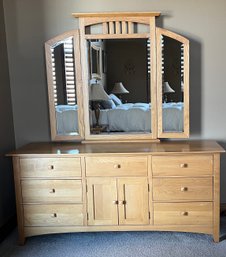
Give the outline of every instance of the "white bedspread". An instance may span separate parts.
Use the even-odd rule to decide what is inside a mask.
[[[151,132],[151,104],[143,103],[128,103],[117,106],[115,109],[104,109],[100,111],[99,123],[102,124],[108,125],[108,130],[111,132],[141,132],[146,133]],[[183,132],[183,103],[163,103],[163,131],[168,132]],[[74,132],[78,132],[78,123],[77,106],[61,106],[56,107],[57,130],[58,134],[66,134]],[[95,124],[95,116],[94,111],[90,111],[90,123],[91,125]]]

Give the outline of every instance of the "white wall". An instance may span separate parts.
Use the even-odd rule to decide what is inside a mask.
[[[182,34],[190,39],[191,53],[191,73],[190,96],[191,106],[190,110],[191,118],[191,138],[214,139],[220,141],[226,148],[226,84],[225,80],[226,40],[226,0],[220,0],[166,0],[122,0],[94,0],[90,1],[86,0],[79,1],[73,0],[64,1],[60,0],[4,0],[9,63],[16,142],[17,147],[29,142],[50,140],[47,99],[47,92],[45,72],[44,51],[43,45],[45,41],[65,31],[77,28],[78,22],[70,16],[72,12],[130,11],[160,11],[164,14],[156,21],[160,26]],[[226,175],[222,175],[222,201],[226,202]],[[222,159],[222,174],[226,169],[226,158],[225,155]]]

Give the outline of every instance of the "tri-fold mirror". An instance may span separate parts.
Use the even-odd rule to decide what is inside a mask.
[[[159,138],[185,138],[189,136],[189,43],[186,38],[166,30],[155,27],[155,15],[151,13],[141,17],[127,13],[119,17],[113,18],[106,13],[106,17],[91,17],[81,14],[73,15],[80,18],[80,31],[76,30],[62,34],[46,42],[45,46],[48,86],[51,133],[52,141],[80,140],[116,141],[121,140],[155,140]]]

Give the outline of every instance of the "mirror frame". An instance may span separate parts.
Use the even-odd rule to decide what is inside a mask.
[[[83,111],[83,107],[82,109],[83,103],[82,89],[81,68],[80,55],[79,30],[74,30],[62,34],[53,38],[49,40],[45,43],[46,70],[47,74],[48,92],[49,107],[50,127],[51,137],[52,141],[70,141],[74,140],[80,141],[84,139],[84,134]],[[78,107],[78,135],[61,135],[57,134],[57,124],[55,107],[54,98],[54,88],[53,73],[52,58],[52,54],[51,49],[59,42],[69,37],[73,37],[74,47],[74,53],[75,81],[76,98]]]
[[[156,96],[157,92],[156,85],[156,69],[157,65],[156,60],[156,51],[155,47],[156,43],[155,22],[155,16],[149,17],[126,17],[102,18],[101,16],[98,18],[91,18],[87,19],[82,16],[78,16],[75,13],[75,17],[79,17],[80,31],[81,58],[82,70],[83,92],[84,119],[85,129],[85,139],[87,142],[94,141],[101,141],[99,142],[108,141],[120,142],[125,141],[155,141],[153,140],[159,141],[157,138],[157,109]],[[88,74],[89,74],[87,50],[87,39],[132,39],[134,38],[150,38],[151,42],[150,53],[151,57],[151,69],[150,90],[151,94],[150,97],[152,106],[151,111],[151,129],[150,133],[131,133],[121,132],[123,133],[98,134],[98,135],[90,133],[89,118],[89,100],[88,89],[89,79]],[[149,26],[149,33],[136,33],[130,29],[133,22],[138,23],[144,24]],[[86,27],[98,24],[102,25],[103,31],[99,34],[86,34]],[[122,33],[116,33],[120,30],[119,25],[120,21],[122,24]],[[126,22],[128,22],[128,32],[126,32]],[[115,27],[113,26],[115,21]]]
[[[189,120],[189,40],[182,36],[168,30],[156,27],[157,49],[157,101],[158,107],[157,105],[158,111],[158,138],[189,138],[189,131],[190,127]],[[184,131],[182,132],[164,132],[163,129],[163,121],[162,116],[163,118],[162,105],[162,55],[161,36],[166,36],[179,42],[183,44],[184,48],[184,111],[183,115]]]

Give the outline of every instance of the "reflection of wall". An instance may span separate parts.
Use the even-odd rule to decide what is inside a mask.
[[[183,101],[182,100],[181,83],[181,43],[175,40],[168,37],[164,36],[164,81],[167,81],[172,89],[174,89],[175,93],[171,93],[167,95],[168,101],[179,102]]]
[[[4,234],[7,231],[2,230],[4,224],[5,230],[10,230],[11,218],[15,215],[15,211],[14,190],[12,168],[11,159],[4,155],[15,148],[14,130],[11,97],[8,65],[7,50],[5,34],[5,29],[3,7],[2,0],[0,2],[0,68],[0,125],[1,123],[0,130],[0,242],[3,238]]]
[[[107,66],[107,92],[110,93],[113,87],[115,82],[122,82],[125,87],[130,93],[128,94],[122,95],[122,99],[126,100],[129,102],[147,102],[147,48],[145,39],[139,39],[135,40],[106,40]]]

